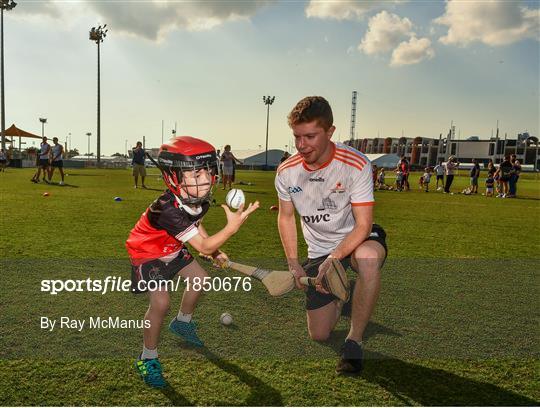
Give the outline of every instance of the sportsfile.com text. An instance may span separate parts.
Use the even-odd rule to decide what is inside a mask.
[[[232,291],[250,291],[252,286],[250,277],[206,277],[203,279],[195,277],[193,278],[179,279],[175,281],[170,280],[148,281],[137,281],[137,290],[141,292],[162,290],[171,291],[178,291],[180,287],[180,283],[184,282],[188,289],[191,287],[195,290],[212,291],[223,291],[227,292]],[[59,279],[49,279],[41,280],[41,292],[47,292],[52,295],[56,295],[62,292],[96,292],[102,294],[117,292],[127,292],[134,291],[131,280],[120,277],[113,276],[109,276],[104,279],[69,279],[65,280]]]

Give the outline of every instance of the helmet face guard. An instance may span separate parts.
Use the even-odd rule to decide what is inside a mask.
[[[171,192],[185,205],[197,206],[207,201],[211,201],[212,189],[216,182],[218,171],[216,152],[213,146],[201,140],[187,136],[181,136],[172,139],[166,144],[162,145],[158,158],[158,164],[163,176],[164,181]],[[207,170],[209,177],[209,183],[199,184],[197,174],[201,170]],[[185,173],[192,173],[195,184],[185,184]],[[208,190],[203,196],[199,197],[199,189],[204,186],[208,186]],[[189,189],[196,189],[195,195],[189,193]]]

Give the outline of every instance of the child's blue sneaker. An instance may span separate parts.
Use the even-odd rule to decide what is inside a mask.
[[[169,330],[174,334],[182,338],[187,342],[195,346],[199,347],[203,347],[204,343],[198,338],[196,331],[196,325],[194,321],[188,322],[184,322],[180,321],[175,317],[169,325]]]
[[[144,359],[139,358],[135,363],[135,367],[137,371],[145,383],[150,386],[156,388],[163,388],[166,386],[166,382],[163,376],[161,364],[157,358],[153,359]]]

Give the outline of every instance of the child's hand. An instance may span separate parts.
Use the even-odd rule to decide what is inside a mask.
[[[242,224],[248,217],[254,211],[259,208],[259,202],[257,201],[254,203],[250,203],[246,210],[242,204],[236,212],[232,212],[227,205],[221,205],[224,210],[226,214],[227,220],[227,226],[235,233],[237,232]]]
[[[224,268],[229,260],[228,255],[223,252],[219,250],[217,254],[213,257],[213,264],[215,267]]]

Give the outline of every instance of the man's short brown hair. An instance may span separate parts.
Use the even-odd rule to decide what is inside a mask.
[[[309,96],[300,100],[288,115],[288,123],[290,127],[297,124],[308,123],[316,120],[319,126],[321,126],[326,132],[333,124],[333,114],[330,105],[326,99],[320,96]]]

